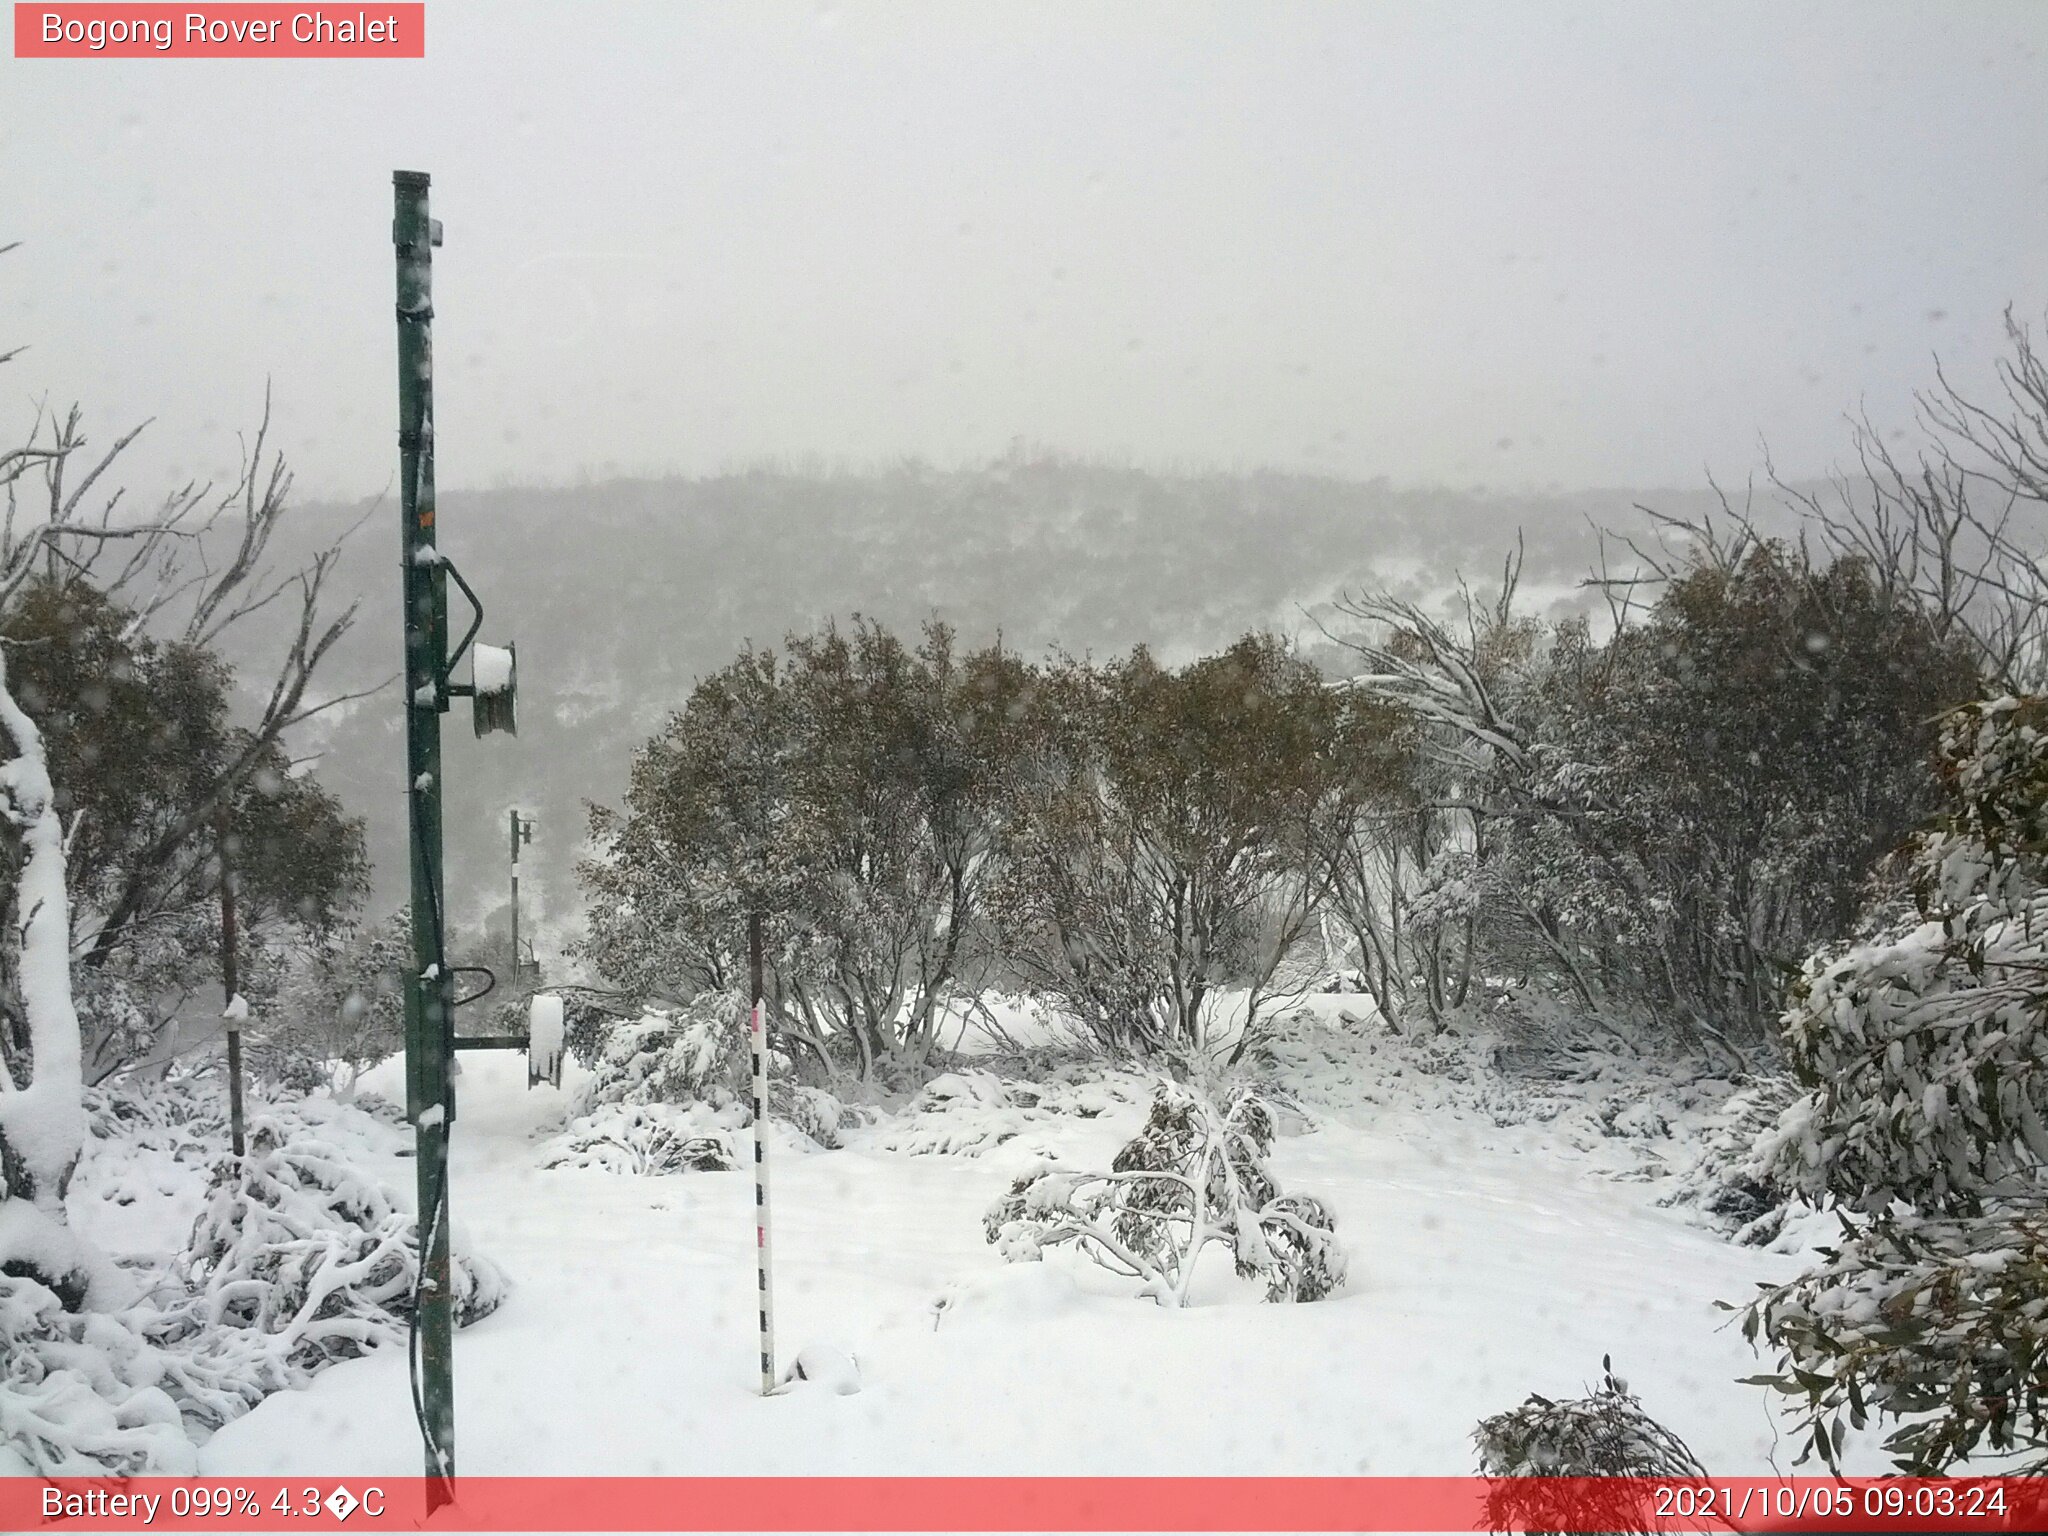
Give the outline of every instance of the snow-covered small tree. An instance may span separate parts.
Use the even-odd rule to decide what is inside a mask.
[[[591,1079],[578,1094],[577,1114],[601,1104],[651,1105],[703,1103],[715,1109],[735,1104],[747,1098],[751,1069],[747,1033],[747,1004],[734,992],[706,992],[685,1006],[650,1010],[637,1019],[613,1022],[606,1031]]]
[[[0,939],[12,951],[26,1038],[0,1054],[0,1271],[37,1280],[74,1309],[85,1303],[92,1262],[65,1222],[64,1197],[82,1150],[87,1124],[83,1100],[80,1028],[71,988],[70,905],[65,877],[66,847],[41,732],[8,689],[6,648],[0,646],[0,727],[11,755],[0,767],[0,819],[19,848],[19,873],[14,904],[19,927]]]
[[[1802,1400],[1809,1433],[1806,1451],[1832,1463],[1849,1428],[1878,1415],[1903,1421],[1886,1443],[1906,1469],[1935,1474],[1980,1450],[2031,1455],[2031,1470],[2048,1470],[2048,1240],[2048,791],[2048,699],[2006,697],[1956,711],[1944,733],[1949,812],[1913,846],[1909,867],[1916,908],[1869,939],[1809,963],[1786,1019],[1789,1053],[1806,1089],[1758,1144],[1759,1166],[1781,1184],[1843,1210],[1843,1241],[1797,1281],[1765,1289],[1744,1315],[1746,1333],[1783,1351],[1783,1373],[1757,1379]]]
[[[1160,1086],[1141,1132],[1120,1150],[1107,1173],[1048,1166],[1021,1176],[984,1217],[985,1237],[1010,1261],[1037,1261],[1046,1247],[1071,1244],[1100,1265],[1143,1282],[1142,1292],[1165,1306],[1186,1306],[1198,1257],[1212,1243],[1230,1248],[1238,1275],[1266,1283],[1268,1301],[1315,1301],[1330,1295],[1345,1279],[1346,1263],[1329,1210],[1312,1197],[1281,1193],[1266,1164],[1274,1135],[1271,1111],[1254,1090],[1240,1086],[1218,1102],[1197,1087],[1170,1083]]]
[[[221,1160],[181,1266],[189,1295],[151,1324],[171,1385],[195,1417],[215,1425],[237,1416],[269,1393],[300,1385],[329,1364],[405,1340],[420,1281],[417,1223],[387,1188],[360,1172],[348,1147],[280,1121],[259,1119],[250,1127],[248,1156]],[[495,1311],[507,1292],[506,1279],[493,1263],[474,1254],[456,1254],[452,1267],[456,1323],[462,1327]]]
[[[1669,1524],[1656,1518],[1653,1497],[1640,1483],[1604,1487],[1596,1479],[1703,1479],[1707,1473],[1680,1437],[1656,1421],[1614,1373],[1610,1357],[1603,1357],[1602,1383],[1584,1398],[1556,1401],[1533,1393],[1518,1407],[1483,1419],[1474,1433],[1479,1473],[1490,1480],[1486,1501],[1487,1529],[1506,1532],[1651,1532]]]

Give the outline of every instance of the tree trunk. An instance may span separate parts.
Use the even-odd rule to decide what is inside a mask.
[[[40,732],[7,687],[4,651],[0,651],[0,723],[15,753],[0,769],[0,804],[21,839],[22,861],[15,904],[20,1002],[28,1033],[27,1059],[0,1063],[0,1224],[13,1251],[0,1251],[0,1263],[23,1266],[75,1305],[82,1295],[83,1253],[65,1228],[64,1195],[83,1148],[86,1124],[82,1093],[81,1035],[71,988],[70,921],[63,834]]]

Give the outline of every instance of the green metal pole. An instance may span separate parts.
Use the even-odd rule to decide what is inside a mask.
[[[447,579],[436,551],[431,350],[431,251],[440,233],[429,216],[427,174],[395,172],[393,240],[396,254],[407,758],[410,816],[411,920],[415,966],[406,993],[408,1114],[415,1127],[423,1278],[418,1310],[419,1350],[418,1380],[429,1510],[450,1500],[454,1465],[452,1357],[453,1299],[449,1241],[447,1147],[454,1108],[452,1077],[452,986],[444,955],[443,852],[440,715],[447,707]]]

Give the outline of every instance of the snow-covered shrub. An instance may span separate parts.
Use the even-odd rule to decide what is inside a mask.
[[[545,1167],[589,1167],[644,1176],[728,1169],[742,1161],[741,1134],[752,1122],[751,1067],[746,1006],[733,994],[708,994],[676,1010],[649,1010],[637,1019],[609,1024],[595,1060],[593,1076],[579,1092],[566,1125],[542,1155]],[[831,1093],[792,1081],[788,1058],[779,1056],[772,1065],[769,1107],[771,1123],[785,1122],[799,1148],[810,1151],[837,1145],[839,1129],[852,1117]]]
[[[786,1119],[793,1127],[822,1148],[829,1149],[839,1146],[839,1132],[854,1118],[837,1097],[823,1089],[806,1085],[775,1083],[771,1085],[771,1116]]]
[[[1744,1245],[1759,1246],[1774,1242],[1783,1227],[1787,1205],[1794,1195],[1773,1173],[1760,1146],[1801,1092],[1793,1078],[1773,1075],[1757,1079],[1730,1096],[1716,1116],[1695,1164],[1681,1176],[1679,1188],[1661,1203],[1694,1207],[1710,1222]]]
[[[338,1144],[265,1117],[250,1125],[247,1157],[222,1159],[192,1235],[182,1274],[188,1292],[151,1330],[166,1352],[171,1387],[198,1420],[218,1424],[238,1415],[271,1391],[301,1384],[327,1365],[406,1339],[419,1279],[418,1234],[413,1214],[400,1208],[387,1188],[358,1172]],[[496,1310],[507,1290],[498,1267],[478,1257],[457,1255],[453,1262],[456,1322],[464,1326]]]
[[[1487,1528],[1495,1531],[1556,1532],[1647,1532],[1660,1529],[1651,1497],[1640,1485],[1624,1484],[1612,1490],[1584,1483],[1559,1483],[1559,1479],[1700,1479],[1708,1475],[1681,1438],[1657,1422],[1613,1372],[1611,1358],[1603,1357],[1602,1383],[1585,1398],[1556,1401],[1532,1393],[1520,1406],[1481,1420],[1474,1434],[1479,1473],[1490,1480],[1486,1503]]]
[[[1250,1088],[1238,1087],[1219,1105],[1200,1089],[1170,1082],[1159,1087],[1141,1132],[1120,1150],[1107,1173],[1048,1166],[1019,1177],[985,1217],[985,1237],[1011,1261],[1036,1260],[1046,1247],[1070,1243],[1102,1266],[1145,1282],[1142,1290],[1163,1305],[1186,1305],[1197,1258],[1210,1243],[1230,1247],[1238,1275],[1265,1281],[1268,1300],[1315,1301],[1330,1294],[1345,1280],[1345,1261],[1329,1212],[1312,1197],[1281,1194],[1265,1164],[1274,1138],[1268,1105]]]
[[[877,1133],[875,1149],[914,1155],[978,1157],[1019,1137],[1031,1128],[1040,1094],[1031,1085],[1010,1081],[982,1068],[943,1073],[926,1084],[896,1118]]]
[[[1845,1221],[1841,1246],[1822,1250],[1823,1263],[1791,1283],[1767,1289],[1744,1317],[1746,1336],[1767,1336],[1785,1352],[1784,1373],[1758,1380],[1806,1402],[1809,1436],[1801,1461],[1817,1452],[1832,1466],[1847,1428],[1863,1428],[1872,1410],[1904,1421],[1884,1441],[1903,1472],[1936,1477],[1983,1446],[1997,1453],[2022,1453],[2026,1464],[2000,1469],[2025,1475],[2048,1474],[2048,1209],[2037,1204],[2029,1215],[1996,1214],[1973,1218],[1895,1216],[1860,1226]]]
[[[636,1020],[616,1022],[607,1032],[591,1078],[578,1097],[573,1113],[584,1114],[601,1104],[706,1104],[715,1109],[747,1101],[751,1069],[747,1037],[747,1007],[735,993],[708,993],[677,1010],[649,1010]]]
[[[0,1475],[19,1473],[50,1477],[190,1475],[197,1470],[195,1451],[173,1400],[162,1388],[162,1358],[117,1312],[75,1310],[35,1278],[0,1273]]]
[[[1958,710],[1944,737],[1954,806],[1939,829],[1917,841],[1912,855],[1919,919],[1809,962],[1786,1017],[1787,1045],[1807,1095],[1787,1112],[1773,1140],[1768,1165],[1779,1180],[1813,1198],[1841,1200],[1873,1213],[1899,1199],[1922,1209],[1974,1213],[1999,1187],[2032,1182],[2048,1153],[2048,944],[2048,735],[2048,700],[2008,698]]]
[[[1874,1415],[1903,1421],[1886,1442],[1905,1467],[1938,1474],[1979,1449],[2032,1453],[2036,1470],[2048,1470],[2041,1407],[2048,1287],[2048,1177],[2048,791],[2048,700],[2006,698],[1958,710],[1944,733],[1949,812],[1910,852],[1918,915],[1808,966],[1786,1018],[1790,1056],[1806,1088],[1759,1143],[1759,1161],[1777,1180],[1842,1212],[1843,1241],[1797,1281],[1765,1290],[1745,1311],[1745,1333],[1782,1351],[1785,1370],[1759,1380],[1802,1401],[1808,1450],[1833,1466],[1845,1433]]]
[[[594,1069],[600,1061],[612,1029],[619,1020],[618,1011],[600,1003],[579,989],[569,988],[564,990],[565,1006],[564,1046],[569,1058],[581,1066]]]
[[[1148,1103],[1154,1080],[1150,1074],[1111,1071],[1092,1059],[1081,1069],[1074,1063],[1053,1067],[1028,1062],[1010,1064],[1043,1074],[1035,1080],[999,1074],[986,1068],[964,1067],[931,1079],[900,1113],[883,1122],[865,1143],[870,1149],[914,1155],[936,1155],[978,1158],[1007,1146],[1010,1153],[1052,1158],[1055,1126],[1062,1120],[1093,1119],[1121,1107]],[[857,1107],[844,1111],[846,1120],[858,1118],[865,1112]]]
[[[155,1082],[123,1081],[116,1086],[87,1087],[82,1096],[92,1139],[104,1141],[143,1139],[153,1142],[182,1140],[193,1143],[226,1133],[228,1118],[227,1088],[223,1079],[187,1073]]]
[[[746,1118],[734,1107],[715,1110],[703,1105],[605,1104],[573,1119],[541,1155],[544,1168],[590,1168],[627,1175],[656,1176],[695,1171],[723,1171],[737,1167],[737,1139]]]

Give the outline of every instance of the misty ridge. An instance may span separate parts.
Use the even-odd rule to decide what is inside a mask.
[[[1583,584],[1599,556],[1598,528],[1641,534],[1650,522],[1639,508],[1694,521],[1721,508],[1715,488],[1517,493],[1418,487],[1284,471],[1163,471],[1020,448],[980,468],[766,466],[701,478],[624,479],[569,486],[440,492],[441,543],[488,605],[481,639],[519,646],[519,739],[475,742],[464,709],[449,717],[447,836],[450,916],[465,929],[503,933],[507,910],[507,810],[536,815],[540,830],[522,858],[524,920],[551,959],[578,925],[582,897],[573,872],[587,831],[587,802],[617,803],[633,751],[746,643],[779,648],[784,635],[865,616],[907,635],[932,618],[953,626],[968,645],[997,640],[1031,658],[1056,650],[1107,657],[1143,642],[1169,663],[1219,649],[1249,630],[1269,630],[1327,656],[1316,622],[1343,593],[1372,585],[1432,605],[1454,601],[1461,578],[1477,592],[1497,585],[1504,555],[1520,541],[1524,561],[1517,606],[1534,615],[1598,606]],[[308,503],[293,509],[274,550],[280,569],[356,524],[332,581],[337,602],[360,601],[357,621],[322,668],[329,697],[372,687],[395,673],[399,655],[396,501],[390,498],[348,506]],[[395,685],[316,718],[300,731],[297,750],[352,813],[366,817],[376,884],[366,912],[381,915],[404,900],[403,726]],[[1765,532],[1780,527],[1778,498],[1759,491],[1746,508]]]

